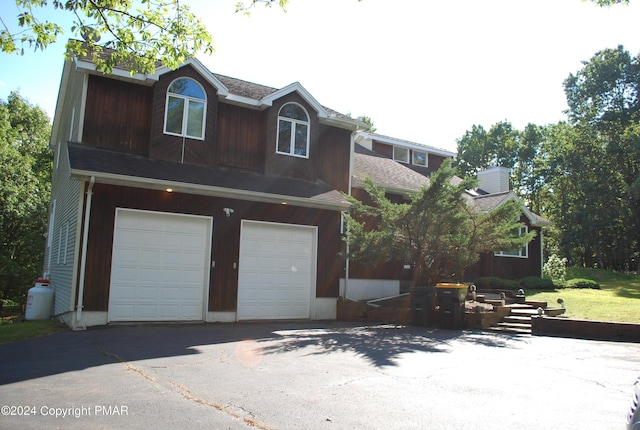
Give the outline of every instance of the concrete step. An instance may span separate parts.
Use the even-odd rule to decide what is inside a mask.
[[[519,316],[526,316],[530,317],[536,315],[538,315],[538,311],[536,307],[536,309],[530,308],[521,308],[517,309],[512,309],[510,315]]]
[[[531,325],[531,316],[525,315],[527,316],[519,315],[509,315],[509,316],[504,317],[503,322],[512,323],[527,324]]]
[[[503,318],[503,320],[490,328],[495,331],[519,334],[531,334],[531,317],[538,314],[537,306],[535,307],[531,304],[527,303],[515,303],[507,305],[510,309],[510,314]],[[544,304],[541,302],[536,302],[532,304],[538,305]]]
[[[504,322],[500,322],[491,327],[492,331],[504,332],[520,334],[531,334],[531,325],[529,324],[508,323]]]

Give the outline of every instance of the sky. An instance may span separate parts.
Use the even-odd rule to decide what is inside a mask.
[[[285,12],[276,6],[268,8],[258,4],[249,17],[235,13],[235,0],[182,0],[201,18],[214,38],[215,51],[211,56],[199,55],[198,59],[213,72],[277,88],[298,82],[320,103],[339,112],[371,117],[379,134],[432,146],[456,152],[456,140],[477,124],[489,129],[496,122],[509,121],[520,131],[529,123],[544,125],[564,120],[567,107],[562,83],[570,74],[575,73],[598,51],[623,45],[634,57],[640,55],[640,0],[631,0],[631,4],[603,8],[578,0],[291,0]],[[11,91],[16,91],[53,117],[63,64],[63,47],[70,30],[44,52],[27,52],[22,56],[0,53],[0,99],[5,99]],[[16,18],[17,10],[12,0],[1,0],[0,17],[6,22]],[[44,10],[43,20],[71,22],[61,11]]]

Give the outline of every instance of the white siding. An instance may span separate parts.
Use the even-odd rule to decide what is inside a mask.
[[[479,188],[491,194],[506,192],[510,190],[509,183],[509,176],[510,172],[508,168],[502,167],[494,166],[482,171],[478,172]]]

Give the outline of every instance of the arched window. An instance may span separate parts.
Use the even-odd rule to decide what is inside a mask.
[[[206,95],[200,84],[193,80],[188,78],[178,78],[170,84],[167,93],[165,124],[165,133],[169,134],[197,139],[204,140],[204,136],[206,112]]]
[[[309,144],[310,128],[309,117],[303,107],[294,103],[286,103],[280,110],[278,116],[277,148],[277,153],[300,157],[304,158],[308,158],[309,152]]]

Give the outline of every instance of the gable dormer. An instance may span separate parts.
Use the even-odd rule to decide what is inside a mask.
[[[190,164],[213,165],[217,131],[218,99],[220,89],[226,91],[223,85],[211,80],[208,75],[203,75],[190,64],[161,75],[153,88],[153,101],[149,157],[164,160]]]
[[[274,100],[267,113],[266,153],[265,162],[265,174],[274,176],[297,177],[314,181],[317,177],[317,162],[319,155],[319,116],[313,105],[297,92],[293,92]]]
[[[73,76],[88,83],[83,99],[87,107],[85,116],[91,120],[85,124],[83,143],[178,163],[235,168],[270,176],[326,182],[337,189],[347,191],[352,133],[362,128],[363,123],[322,106],[298,81],[279,89],[212,73],[196,59],[191,59],[176,70],[159,67],[155,74],[131,74],[115,67],[113,75],[104,75],[96,71],[94,65],[85,59],[77,59]]]

